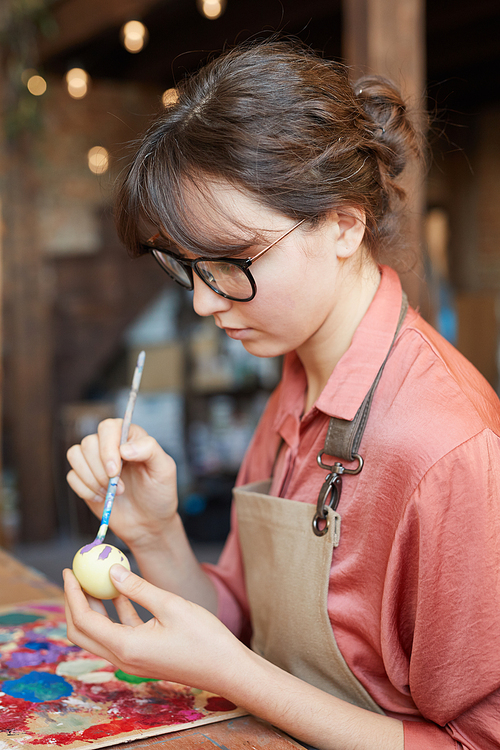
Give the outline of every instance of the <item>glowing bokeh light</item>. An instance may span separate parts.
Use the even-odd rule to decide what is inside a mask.
[[[88,166],[91,172],[95,174],[101,174],[107,171],[109,167],[109,153],[104,147],[98,146],[94,146],[88,152]]]
[[[26,84],[26,85],[30,93],[35,96],[40,96],[44,94],[47,89],[47,84],[44,78],[37,74],[30,76]]]
[[[122,43],[127,51],[133,54],[140,52],[148,41],[148,30],[140,21],[132,20],[122,26],[121,33]]]
[[[72,98],[79,99],[84,97],[88,93],[89,77],[86,71],[81,68],[71,68],[66,75],[66,79],[68,92]]]
[[[169,88],[163,93],[162,98],[162,102],[165,107],[171,104],[175,104],[178,99],[178,91],[174,88]]]
[[[222,15],[225,10],[226,6],[226,0],[197,0],[197,5],[200,13],[210,20],[214,20],[218,18]]]

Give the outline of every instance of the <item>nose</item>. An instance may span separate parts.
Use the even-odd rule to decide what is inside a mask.
[[[193,309],[200,316],[205,317],[229,310],[232,305],[232,301],[227,299],[216,293],[194,273],[193,275]]]

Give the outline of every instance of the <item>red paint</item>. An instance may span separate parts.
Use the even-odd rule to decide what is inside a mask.
[[[211,696],[207,701],[205,705],[205,709],[212,712],[231,711],[237,708],[235,704],[226,699],[222,697],[216,696]]]
[[[56,746],[61,746],[70,745],[78,741],[86,741],[90,742],[125,732],[134,730],[138,728],[133,721],[125,719],[115,719],[108,722],[92,726],[85,730],[79,732],[61,733],[36,737],[29,741],[31,745],[43,745],[52,744]]]
[[[113,708],[113,713],[119,715],[108,722],[98,724],[81,731],[74,731],[70,733],[57,733],[50,735],[46,734],[30,741],[32,745],[51,744],[58,746],[69,745],[77,741],[91,741],[122,734],[128,732],[134,732],[165,725],[181,724],[203,718],[203,714],[191,707],[194,701],[193,696],[179,696],[175,699],[169,698],[169,705],[161,704],[161,696],[158,703],[149,703],[142,706],[137,704],[133,696],[118,701]]]
[[[0,731],[16,730],[18,731],[22,730],[27,731],[27,720],[30,716],[35,706],[33,703],[6,695],[4,695],[1,700],[2,708],[0,712]]]
[[[33,738],[28,743],[32,745],[70,748],[80,743],[92,744],[104,738],[127,735],[129,739],[143,731],[162,726],[174,726],[179,727],[204,718],[207,712],[224,712],[233,710],[235,706],[228,700],[215,696],[208,698],[203,709],[194,708],[198,699],[189,689],[163,681],[143,683],[134,686],[113,680],[100,684],[87,684],[68,677],[68,681],[73,685],[79,697],[88,702],[88,712],[85,708],[79,709],[84,716],[96,710],[95,725],[80,731],[65,731],[64,721],[65,705],[64,700],[36,703],[6,694],[0,697],[0,735],[14,738],[19,733],[29,733]],[[53,641],[47,638],[49,631],[63,622],[63,616],[44,617],[39,621],[23,624],[21,637],[16,631],[17,648],[13,651],[0,646],[0,658],[4,658],[0,692],[6,675],[16,679],[25,672],[24,668],[6,668],[15,653],[18,657],[44,655],[52,650],[58,650],[61,654],[42,666],[43,671],[53,672],[56,663],[78,655],[81,649],[72,645],[62,636]],[[30,727],[37,718],[61,710],[61,732],[31,735]],[[44,629],[38,630],[42,623]]]

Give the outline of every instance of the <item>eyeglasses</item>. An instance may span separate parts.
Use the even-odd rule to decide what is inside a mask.
[[[160,266],[172,279],[188,290],[193,290],[193,272],[216,293],[221,296],[234,301],[250,301],[255,297],[257,290],[255,281],[249,269],[254,262],[307,220],[303,219],[252,258],[245,259],[227,258],[215,259],[202,257],[192,260],[184,258],[169,250],[157,248],[149,244],[143,245],[144,249],[151,253]],[[159,233],[150,239],[148,243],[154,242],[159,236]]]

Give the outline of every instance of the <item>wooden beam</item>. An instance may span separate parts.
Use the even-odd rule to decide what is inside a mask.
[[[5,527],[5,500],[3,488],[3,431],[1,426],[3,425],[3,360],[0,355],[0,547],[6,547],[8,542]],[[3,227],[4,223],[3,216],[3,203],[0,195],[0,352],[3,352],[3,302],[2,285],[1,280],[3,276],[3,272],[2,268],[3,262]],[[0,165],[4,162],[0,155]],[[3,144],[0,144],[1,149]]]
[[[4,214],[3,292],[4,298],[4,354],[5,372],[3,393],[4,399],[6,450],[16,474],[21,514],[21,537],[23,541],[50,540],[55,529],[55,506],[52,471],[52,423],[50,314],[47,273],[43,263],[36,217],[38,186],[34,164],[35,160],[28,138],[20,138],[6,147],[2,174],[9,191],[5,191]]]
[[[404,94],[420,106],[425,90],[425,0],[343,0],[343,53],[346,60],[353,68],[354,74],[369,72],[388,76],[400,86]]]
[[[44,60],[88,41],[110,28],[119,27],[129,20],[138,20],[155,6],[159,4],[159,0],[95,0],[64,0],[51,9],[51,15],[58,29],[57,33],[47,38],[40,39],[39,46],[40,60]]]
[[[400,88],[404,97],[416,114],[417,120],[421,118],[425,92],[426,69],[425,60],[425,0],[343,0],[343,56],[352,69],[353,80],[366,73],[383,75],[393,80]],[[411,303],[420,308],[425,317],[432,318],[432,305],[425,281],[424,266],[422,258],[423,238],[423,222],[425,207],[425,181],[423,167],[416,167],[408,172],[405,182],[409,203],[409,210],[405,211],[405,231],[409,248],[413,249],[416,261],[411,271],[400,274]]]

